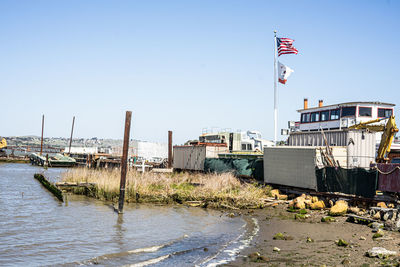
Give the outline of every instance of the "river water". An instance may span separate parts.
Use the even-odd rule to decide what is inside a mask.
[[[125,205],[123,215],[117,215],[107,203],[82,196],[68,195],[66,202],[61,203],[33,178],[34,173],[42,173],[53,181],[57,181],[64,169],[45,169],[27,164],[0,164],[0,266],[51,266],[58,265],[65,266],[88,265],[115,266],[215,266],[233,260],[239,251],[249,243],[258,230],[256,221],[247,221],[241,217],[230,218],[218,211],[183,206],[134,204]]]

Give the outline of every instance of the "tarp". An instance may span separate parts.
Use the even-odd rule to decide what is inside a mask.
[[[337,192],[365,197],[370,198],[374,196],[377,188],[377,170],[367,170],[363,168],[357,168],[349,169],[330,167],[326,167],[321,169],[316,169],[317,187],[319,192]]]
[[[204,164],[204,172],[214,172],[218,173],[231,172],[237,176],[247,176],[252,177],[260,181],[264,181],[263,159],[243,159],[221,158],[206,158]]]

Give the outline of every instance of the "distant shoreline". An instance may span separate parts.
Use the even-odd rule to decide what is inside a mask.
[[[30,160],[28,159],[19,158],[5,157],[0,157],[0,163],[30,163]]]

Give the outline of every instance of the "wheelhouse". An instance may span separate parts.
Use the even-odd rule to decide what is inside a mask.
[[[300,114],[300,121],[296,125],[296,131],[317,131],[321,129],[326,130],[331,130],[347,128],[352,125],[375,119],[389,117],[394,114],[394,104],[378,102],[349,102],[332,105],[323,106],[322,100],[319,101],[318,107],[308,108],[308,100],[304,99],[304,108],[298,111]],[[384,120],[376,124],[383,124],[387,122]]]

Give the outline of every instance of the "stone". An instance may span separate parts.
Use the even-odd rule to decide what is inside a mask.
[[[280,194],[278,197],[279,200],[287,200],[288,198],[288,196],[283,194]]]
[[[400,229],[400,220],[395,221],[391,220],[389,220],[384,223],[384,229],[390,231],[399,231]]]
[[[398,255],[396,251],[391,251],[381,247],[373,247],[372,249],[368,250],[366,254],[367,254],[368,257],[375,257],[382,258],[392,256]]]
[[[277,247],[274,247],[273,250],[275,252],[280,252],[281,249]]]
[[[340,263],[346,266],[350,265],[350,263],[351,263],[349,259],[345,259]]]
[[[267,262],[270,260],[267,257],[263,256],[261,256],[259,252],[256,252],[249,254],[248,257],[249,258],[251,262],[259,262],[259,263],[263,262]]]
[[[313,204],[314,203],[319,201],[319,200],[317,196],[313,196],[311,200]]]
[[[330,216],[326,216],[321,218],[321,222],[335,222],[336,221],[335,218],[334,218]]]
[[[298,209],[305,209],[306,207],[305,203],[303,202],[296,202],[294,205],[295,208]]]
[[[382,219],[384,220],[382,221],[386,221],[389,220],[391,215],[393,215],[389,212],[385,212],[383,215]]]
[[[279,232],[280,233],[276,233],[273,238],[275,240],[284,240],[285,238],[284,234]]]
[[[307,243],[311,243],[315,241],[309,237],[307,237],[306,241]]]
[[[378,229],[378,231],[371,237],[374,239],[379,238],[384,236],[384,231],[383,233],[382,229]]]
[[[385,226],[381,223],[375,222],[372,223],[368,225],[373,229],[379,229],[384,227]]]
[[[368,213],[364,210],[360,210],[360,211],[356,213],[356,215],[360,216],[364,216]]]
[[[366,240],[366,237],[362,236],[360,236],[360,240]]]
[[[349,207],[348,210],[349,213],[358,214],[360,213],[360,209],[357,207]]]
[[[288,235],[285,235],[281,233],[276,233],[272,239],[277,240],[293,240],[293,237]]]
[[[274,189],[270,191],[271,198],[272,197],[276,199],[278,199],[278,198],[280,194],[279,190],[278,189]]]
[[[303,221],[310,216],[307,216],[307,214],[295,214],[294,219],[296,220]]]
[[[347,247],[349,245],[348,242],[342,239],[340,239],[335,243],[339,246]]]
[[[378,204],[377,202],[377,207],[386,208],[387,208],[387,204],[386,206],[385,202],[379,202]]]
[[[301,196],[296,198],[293,201],[293,207],[297,209],[305,209],[305,201],[306,201],[304,197]]]
[[[310,208],[314,210],[320,210],[325,208],[325,204],[324,201],[316,201],[318,202],[314,202],[310,204]]]
[[[312,203],[312,201],[310,197],[309,199],[305,199],[304,202],[305,206],[309,208]]]
[[[227,216],[231,218],[235,217],[235,214],[233,213],[229,213]]]
[[[346,214],[348,209],[348,205],[346,201],[342,200],[338,200],[332,208],[330,209],[329,214],[329,215],[334,216],[338,216]]]
[[[381,219],[381,216],[380,211],[377,211],[373,216],[374,219],[379,220]]]

